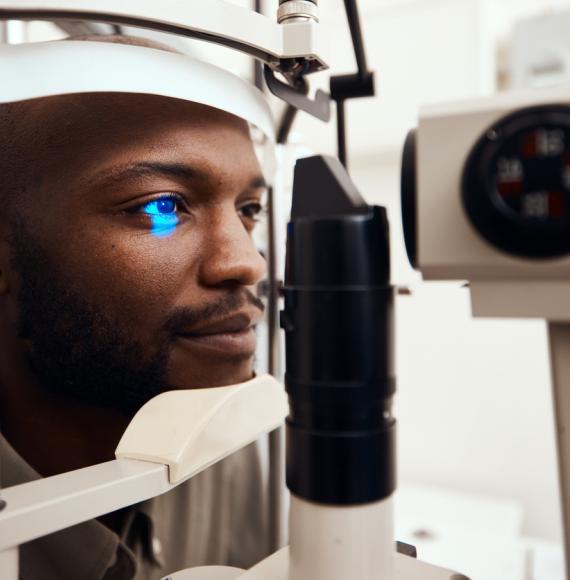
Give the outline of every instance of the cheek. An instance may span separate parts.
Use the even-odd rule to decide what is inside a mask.
[[[169,236],[156,236],[149,233],[128,233],[110,232],[104,236],[86,236],[76,244],[68,255],[69,265],[68,271],[73,272],[82,292],[91,303],[99,304],[122,321],[129,320],[129,326],[145,327],[151,330],[164,322],[165,315],[173,309],[181,292],[196,284],[199,241],[187,235],[183,236],[176,232]]]

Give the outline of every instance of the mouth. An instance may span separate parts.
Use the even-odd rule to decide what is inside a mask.
[[[230,317],[179,333],[178,337],[181,343],[189,348],[212,352],[221,355],[251,357],[255,353],[257,341],[255,331],[257,318],[246,313],[241,313]]]

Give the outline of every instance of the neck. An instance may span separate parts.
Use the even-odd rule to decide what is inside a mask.
[[[5,376],[0,381],[0,427],[2,433],[18,453],[42,476],[46,477],[114,459],[114,451],[129,421],[125,416],[113,410],[96,408],[67,401],[46,392],[32,381],[10,381]]]

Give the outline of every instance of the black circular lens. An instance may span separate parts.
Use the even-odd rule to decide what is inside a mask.
[[[545,106],[521,110],[502,119],[487,130],[474,147],[467,161],[463,177],[463,200],[466,211],[473,225],[484,238],[497,247],[511,254],[534,258],[544,258],[560,256],[570,252],[570,106]]]

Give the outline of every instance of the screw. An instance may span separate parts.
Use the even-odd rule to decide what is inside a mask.
[[[312,0],[287,0],[280,3],[277,18],[279,24],[292,23],[311,21],[318,22],[319,20],[318,16],[319,14],[317,4]]]

